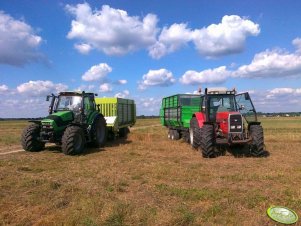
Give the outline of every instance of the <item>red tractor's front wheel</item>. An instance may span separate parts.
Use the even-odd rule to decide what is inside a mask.
[[[265,152],[264,147],[264,138],[263,129],[261,125],[251,125],[250,128],[249,133],[250,131],[250,135],[252,138],[252,142],[250,145],[250,154],[255,157],[259,157],[264,156]]]

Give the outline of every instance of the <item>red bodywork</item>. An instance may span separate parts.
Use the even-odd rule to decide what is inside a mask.
[[[216,115],[216,123],[219,124],[219,128],[220,128],[223,134],[228,134],[229,130],[229,115],[236,114],[241,114],[238,112],[217,112]],[[206,117],[204,113],[200,112],[196,113],[195,114],[195,115],[197,119],[199,126],[199,127],[203,127],[204,122],[206,121]]]
[[[195,116],[198,122],[200,128],[203,127],[204,122],[206,121],[206,117],[204,113],[200,112],[196,112],[198,113],[195,113]]]
[[[236,112],[219,112],[217,113],[216,114],[216,122],[220,125],[220,129],[221,129],[223,134],[228,134],[229,130],[229,115],[232,114],[240,114]]]

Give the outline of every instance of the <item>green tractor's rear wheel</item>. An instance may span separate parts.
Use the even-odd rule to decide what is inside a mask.
[[[201,132],[201,128],[200,128],[197,120],[195,117],[190,120],[189,136],[189,140],[192,147],[196,149],[200,146]]]
[[[45,148],[45,143],[38,140],[38,139],[40,135],[40,126],[37,124],[31,124],[25,128],[22,134],[22,136],[21,140],[22,146],[25,151],[36,152],[40,151]]]
[[[250,128],[249,133],[250,131],[250,135],[252,138],[252,142],[250,145],[250,154],[255,157],[259,157],[264,156],[265,152],[264,147],[264,140],[263,129],[261,125],[251,125]]]
[[[69,155],[81,154],[84,150],[85,146],[85,138],[84,134],[83,129],[77,126],[71,126],[67,127],[63,135],[62,140],[62,150],[64,154]]]
[[[105,143],[107,139],[108,131],[107,132],[106,122],[104,118],[103,117],[98,117],[94,123],[94,135],[95,133],[94,139],[92,143],[93,146],[96,147],[102,147]]]
[[[202,156],[205,158],[212,158],[216,157],[216,154],[214,144],[214,129],[213,125],[209,125],[207,124],[202,126],[201,139],[200,145],[202,150]]]

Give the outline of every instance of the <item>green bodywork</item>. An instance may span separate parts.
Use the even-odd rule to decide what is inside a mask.
[[[64,124],[71,123],[69,122],[73,121],[73,113],[70,111],[60,111],[62,112],[57,112],[50,115],[41,121],[42,126],[50,126],[54,129],[53,130],[58,132],[63,131],[66,127],[66,125]],[[63,122],[63,126],[62,124]]]
[[[120,98],[109,97],[107,98],[95,98],[95,102],[99,107],[100,113],[103,114],[106,120],[108,129],[115,133],[119,131],[119,129],[127,127],[132,126],[135,124],[136,120],[136,109],[135,104],[133,100]]]
[[[178,127],[180,127],[189,128],[191,119],[193,114],[197,112],[200,112],[201,104],[202,106],[202,96],[198,95],[188,94],[177,94],[172,96],[166,97],[162,99],[162,103],[160,111],[160,121],[163,126]]]

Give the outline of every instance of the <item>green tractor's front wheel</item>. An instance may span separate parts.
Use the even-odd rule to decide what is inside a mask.
[[[67,127],[63,135],[62,140],[62,150],[64,154],[68,155],[72,155],[79,154],[83,153],[85,147],[85,143],[86,143],[83,129],[78,126],[70,126],[68,127]]]
[[[38,139],[40,135],[40,126],[37,124],[30,124],[30,125],[26,127],[23,131],[21,140],[22,146],[25,151],[36,152],[40,151],[45,148],[45,143],[38,140]]]

